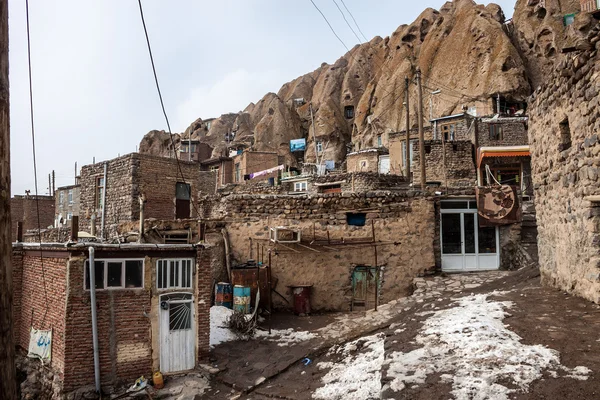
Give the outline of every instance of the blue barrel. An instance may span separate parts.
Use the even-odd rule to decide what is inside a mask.
[[[215,288],[215,305],[222,306],[232,309],[233,305],[233,300],[232,285],[228,283],[224,282],[218,282]]]
[[[233,289],[233,310],[241,312],[247,314],[250,312],[251,292],[251,288],[246,286],[236,285]]]

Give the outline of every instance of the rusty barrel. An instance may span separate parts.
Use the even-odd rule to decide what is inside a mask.
[[[297,286],[289,286],[292,290],[293,296],[294,309],[294,313],[301,315],[310,314],[311,312],[310,297],[312,285],[299,285]]]
[[[223,306],[232,309],[233,307],[233,296],[232,285],[228,283],[224,282],[218,282],[215,287],[215,305],[219,306]]]
[[[235,285],[233,289],[233,307],[234,311],[238,311],[247,314],[250,312],[251,291],[250,287],[238,285]]]

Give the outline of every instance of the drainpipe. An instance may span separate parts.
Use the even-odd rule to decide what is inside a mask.
[[[104,181],[104,185],[102,199],[102,207],[101,226],[101,235],[102,239],[105,239],[105,217],[106,203],[107,181],[107,165],[108,165],[105,161],[104,166],[104,173],[103,177]]]
[[[95,237],[96,235],[96,217],[95,213],[96,212],[92,213],[91,217],[90,234]]]
[[[90,291],[92,326],[93,343],[94,365],[95,385],[96,393],[100,393],[101,390],[100,381],[99,348],[98,343],[97,317],[96,302],[95,275],[95,265],[94,261],[95,251],[94,247],[89,246],[89,271]]]

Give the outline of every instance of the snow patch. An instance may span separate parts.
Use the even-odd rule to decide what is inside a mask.
[[[233,310],[222,306],[213,306],[210,310],[210,346],[215,346],[221,343],[236,340],[237,336],[226,327],[226,322],[229,316],[233,314]]]
[[[330,362],[321,362],[316,365],[320,369],[330,369],[321,380],[325,385],[314,392],[312,398],[319,399],[335,400],[339,399],[350,400],[360,400],[376,398],[380,398],[381,386],[381,370],[384,360],[384,346],[385,334],[380,333],[372,336],[367,336],[341,346],[334,346],[327,354],[332,357],[341,356],[342,360],[336,363]]]
[[[555,376],[557,370],[568,372],[566,376],[578,379],[586,379],[591,371],[585,367],[568,368],[561,365],[558,351],[539,345],[524,345],[517,334],[509,330],[502,321],[506,315],[505,309],[511,307],[512,302],[488,301],[488,297],[500,293],[489,293],[462,298],[457,301],[458,306],[436,312],[426,320],[420,334],[416,338],[416,342],[423,347],[407,353],[398,352],[390,354],[384,363],[389,365],[387,375],[391,379],[390,388],[395,391],[401,391],[408,385],[423,384],[428,376],[442,371],[441,379],[452,384],[452,393],[456,399],[492,399],[499,400],[508,399],[509,394],[517,391],[526,392],[533,381],[542,378],[542,372],[548,369],[551,376]],[[498,383],[503,380],[510,380],[518,389],[510,389]]]
[[[270,336],[268,331],[256,331],[255,337],[259,338],[263,338],[272,341],[277,342],[279,347],[288,346],[291,344],[307,341],[318,336],[313,333],[305,331],[296,331],[292,328],[282,330],[272,330]]]

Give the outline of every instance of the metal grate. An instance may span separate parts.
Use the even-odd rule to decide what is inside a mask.
[[[184,330],[191,329],[191,302],[185,302],[183,303],[171,303],[169,309],[169,328],[171,331],[176,330]]]

